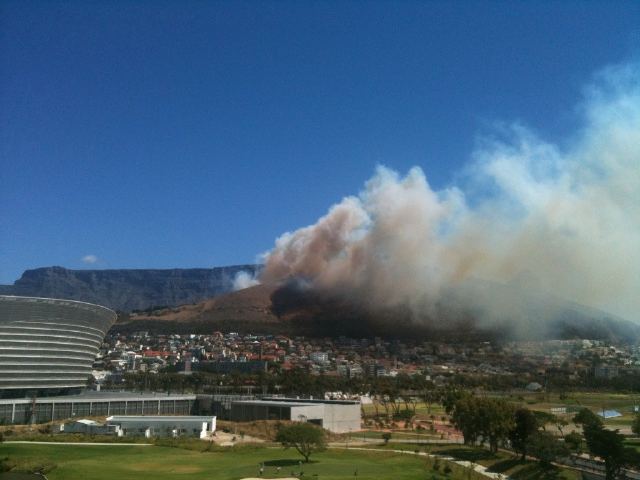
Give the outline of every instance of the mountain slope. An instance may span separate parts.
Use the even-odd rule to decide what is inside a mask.
[[[456,341],[507,339],[579,338],[629,340],[639,338],[640,330],[638,326],[593,309],[552,298],[528,297],[522,300],[523,317],[518,322],[505,318],[488,319],[486,313],[462,309],[453,302],[440,304],[429,314],[418,314],[407,307],[372,308],[348,298],[290,286],[278,287],[261,285],[226,294],[198,304],[160,310],[130,318],[123,318],[117,329],[145,329],[180,332],[210,332],[214,330],[265,333],[280,333],[292,335],[369,337],[373,336],[414,337]]]

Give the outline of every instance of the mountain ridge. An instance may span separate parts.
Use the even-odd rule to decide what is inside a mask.
[[[213,268],[167,269],[97,269],[75,270],[57,266],[37,268],[25,271],[13,285],[0,285],[0,294],[70,299],[99,304],[115,310],[127,312],[162,306],[174,306],[199,302],[232,290],[234,277],[241,270],[253,275],[260,266],[249,264]]]

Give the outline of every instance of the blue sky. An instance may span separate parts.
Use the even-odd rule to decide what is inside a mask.
[[[253,262],[256,255],[271,248],[278,235],[311,223],[345,195],[356,194],[379,163],[401,172],[420,165],[435,190],[451,185],[472,154],[476,139],[499,122],[521,122],[551,141],[562,143],[575,131],[583,88],[598,69],[637,56],[640,43],[640,2],[300,2],[38,2],[2,1],[0,14],[0,283],[12,283],[25,269],[53,265],[75,268],[147,268],[204,267]]]

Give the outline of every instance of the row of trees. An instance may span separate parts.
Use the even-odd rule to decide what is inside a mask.
[[[197,370],[191,376],[178,375],[175,366],[169,366],[160,374],[140,373],[127,373],[124,380],[127,388],[137,390],[151,390],[207,392],[220,387],[234,388],[239,390],[249,386],[261,391],[291,395],[321,395],[328,391],[341,391],[351,393],[370,392],[373,396],[392,398],[398,398],[402,392],[410,392],[428,402],[430,396],[439,395],[435,386],[431,381],[426,380],[424,375],[411,375],[401,374],[395,377],[364,376],[352,378],[321,375],[314,375],[304,368],[295,368],[291,370],[282,370],[279,363],[271,363],[267,372],[222,374]],[[545,384],[547,391],[561,392],[571,389],[577,390],[587,387],[592,390],[609,388],[618,391],[637,391],[640,387],[640,375],[624,375],[611,380],[607,379],[597,379],[589,374],[578,380],[567,377],[565,373],[559,371],[550,373],[540,382]],[[489,391],[509,391],[515,388],[522,388],[526,385],[518,376],[506,375],[479,376],[454,374],[447,377],[447,385],[451,388],[466,390],[477,388]]]
[[[450,391],[443,398],[443,404],[453,423],[462,433],[466,444],[487,444],[492,452],[496,452],[500,445],[508,446],[521,455],[523,461],[529,454],[547,465],[558,458],[567,456],[572,449],[577,450],[582,442],[582,437],[577,431],[563,436],[562,426],[567,422],[560,422],[552,415],[532,411],[526,408],[517,408],[503,399],[476,397],[465,391]],[[606,429],[601,419],[591,411],[584,408],[573,419],[573,423],[582,428],[585,443],[590,454],[604,460],[606,480],[612,480],[618,477],[623,468],[640,466],[640,455],[635,449],[624,446],[624,437],[617,431]],[[554,420],[561,435],[560,438],[545,429],[549,420]]]
[[[373,394],[382,393],[398,396],[401,391],[411,391],[420,392],[434,389],[433,384],[425,379],[424,375],[411,375],[402,374],[395,377],[362,377],[352,378],[321,375],[314,375],[302,368],[296,368],[289,370],[273,370],[268,372],[248,373],[233,372],[226,374],[196,371],[186,377],[171,369],[155,374],[147,372],[141,373],[125,373],[124,380],[126,388],[133,390],[161,390],[206,392],[222,386],[241,389],[250,385],[260,391],[264,389],[270,393],[280,393],[292,395],[322,395],[328,391],[339,391],[353,393],[358,393],[371,391]]]

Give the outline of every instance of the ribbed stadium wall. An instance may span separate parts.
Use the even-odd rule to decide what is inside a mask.
[[[30,395],[49,393],[63,393],[84,387],[91,373],[91,367],[106,333],[116,319],[116,313],[107,308],[87,303],[67,300],[10,296],[0,296],[0,396],[9,396],[23,392]]]

